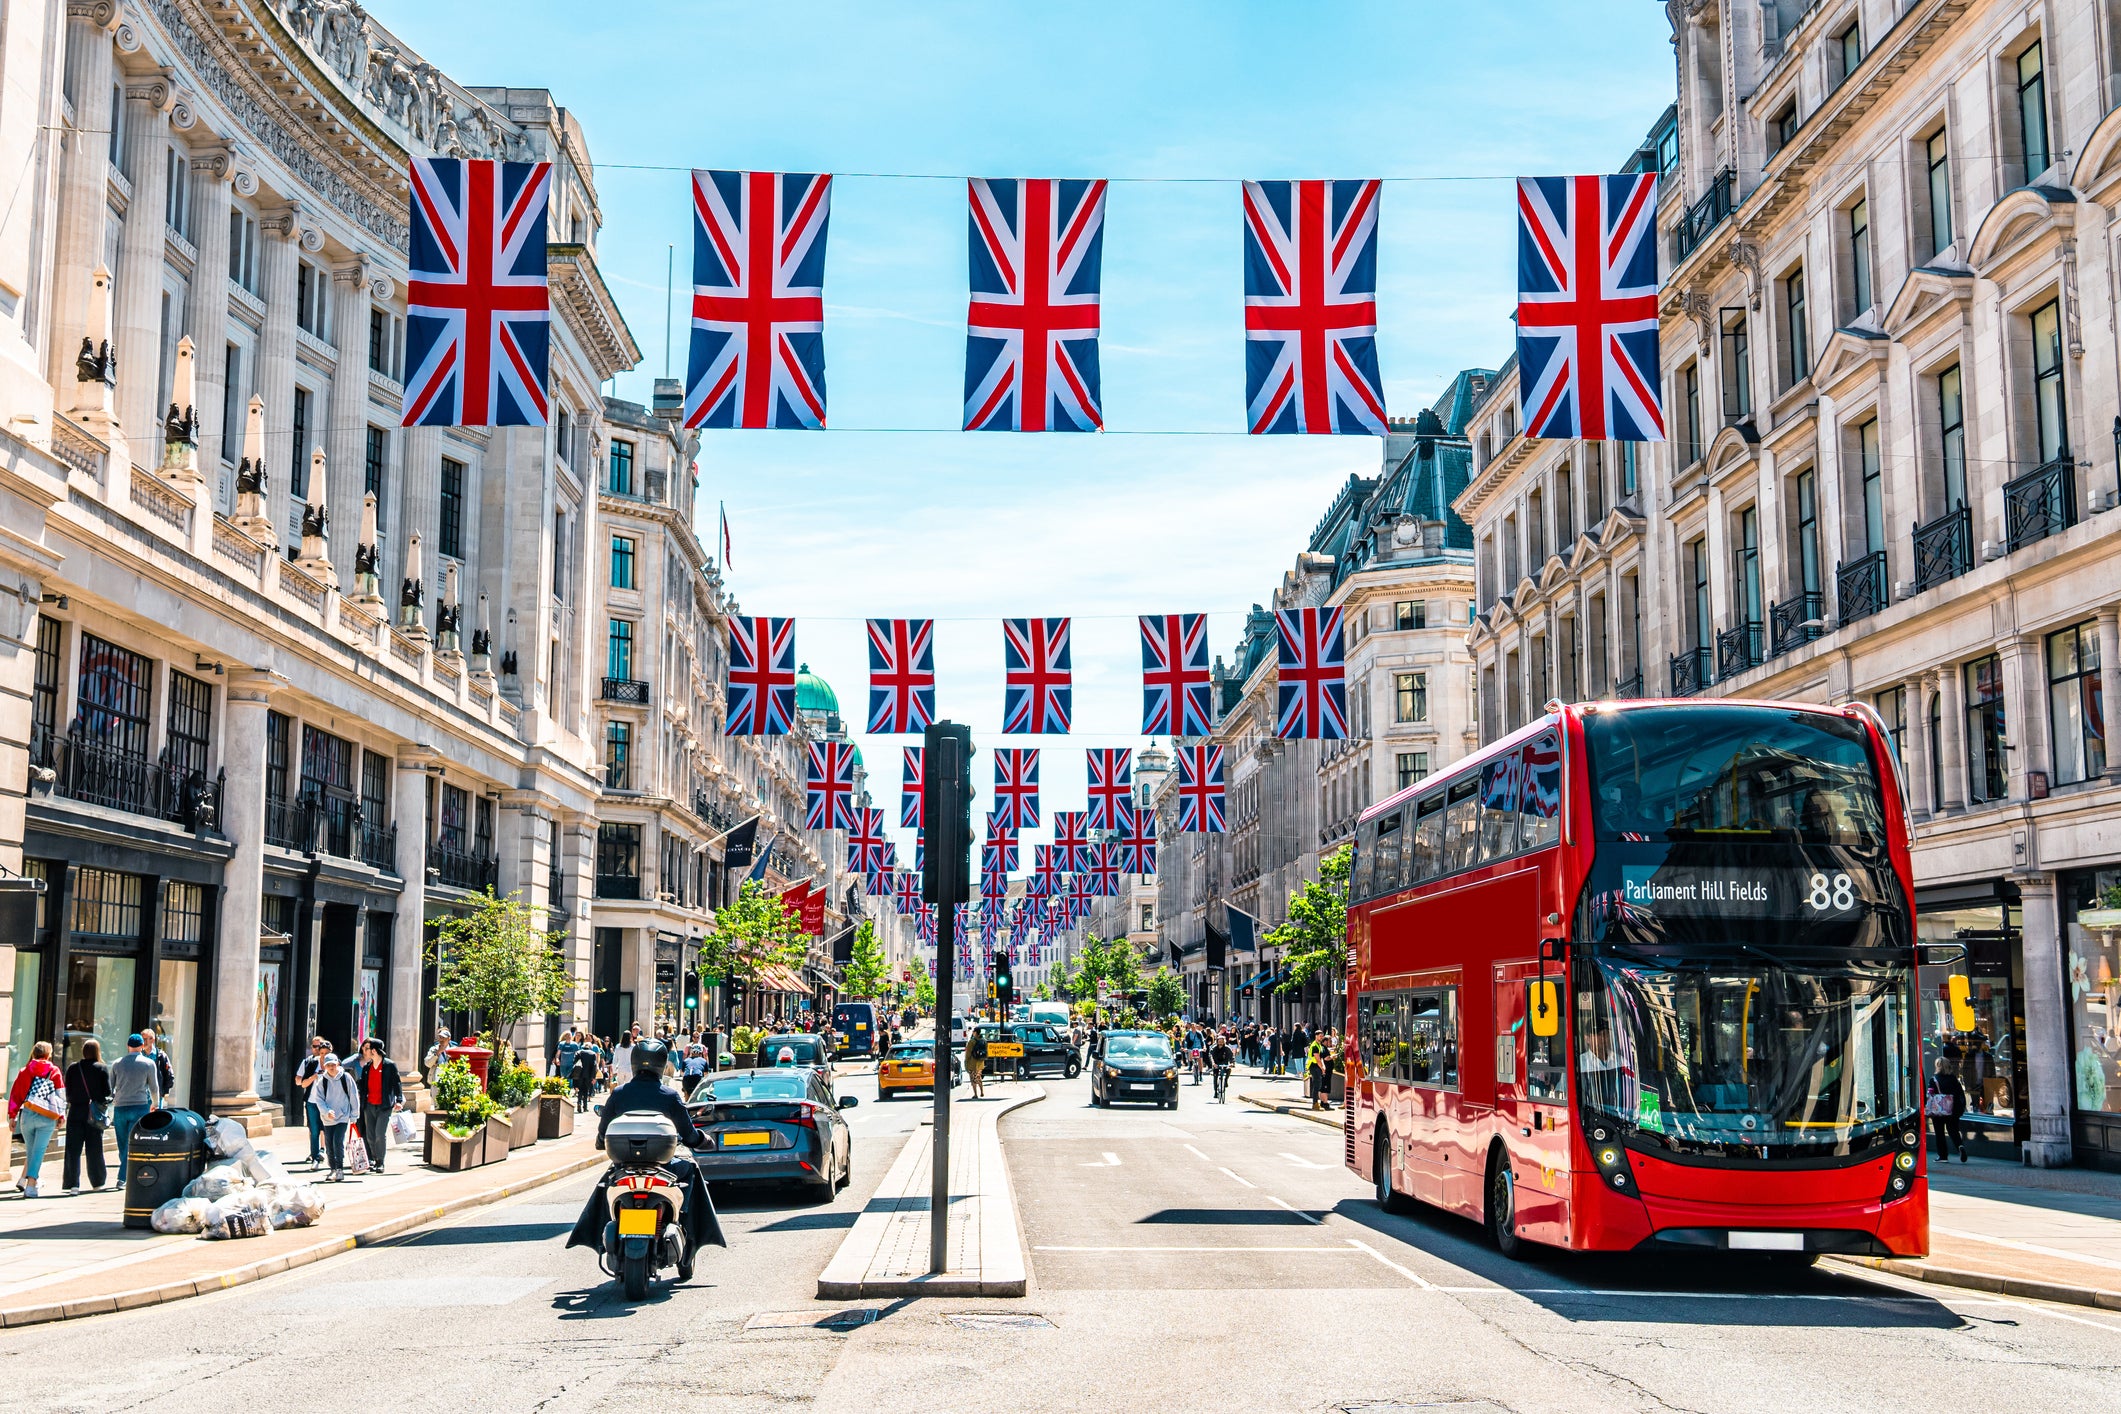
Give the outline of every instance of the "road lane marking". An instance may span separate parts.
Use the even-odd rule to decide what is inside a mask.
[[[1906,1296],[1883,1296],[1815,1293],[1763,1292],[1649,1291],[1625,1289],[1561,1288],[1512,1288],[1504,1286],[1466,1287],[1434,1287],[1434,1289],[1451,1294],[1506,1294],[1524,1296],[1557,1296],[1606,1297],[1671,1300],[1796,1301],[1834,1302],[1876,1302],[1945,1304],[1935,1298],[1910,1294]]]
[[[1212,1162],[1209,1156],[1192,1144],[1189,1143],[1184,1146],[1197,1157],[1206,1162]]]
[[[1391,1260],[1382,1253],[1363,1242],[1351,1237],[1346,1239],[1351,1248],[1360,1250],[1391,1270],[1405,1277],[1422,1290],[1435,1290],[1433,1284],[1409,1269]]]
[[[1341,1167],[1338,1165],[1329,1165],[1319,1164],[1284,1151],[1279,1155],[1294,1165],[1308,1169],[1321,1170]]]
[[[1121,1162],[1115,1153],[1104,1152],[1101,1161],[1083,1161],[1080,1166],[1095,1167],[1116,1167],[1121,1166]]]
[[[2026,1311],[2121,1334],[2121,1327],[2032,1304],[2016,1301],[1996,1299],[1953,1301],[1946,1304],[1965,1306],[2002,1306]]]
[[[2021,1242],[1933,1224],[1930,1229],[1933,1234],[1942,1234],[2032,1253],[2055,1257],[2079,1263],[2110,1268],[2121,1268],[2121,1262],[2036,1244]]]
[[[1221,1167],[1220,1171],[1247,1188],[1257,1187],[1227,1167]]]
[[[1265,1247],[1160,1245],[1156,1246],[1075,1246],[1042,1245],[1033,1247],[1035,1251],[1070,1253],[1120,1253],[1137,1252],[1160,1253],[1299,1253],[1315,1255],[1358,1255],[1351,1249],[1311,1246],[1273,1246]]]
[[[1267,1198],[1272,1202],[1307,1222],[1317,1226],[1323,1226],[1322,1220],[1291,1205],[1277,1196],[1268,1193]]]

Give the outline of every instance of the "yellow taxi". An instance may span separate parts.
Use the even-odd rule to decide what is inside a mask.
[[[878,1065],[878,1091],[880,1100],[889,1100],[902,1091],[914,1091],[932,1094],[935,1081],[933,1042],[926,1040],[902,1042],[894,1046]]]

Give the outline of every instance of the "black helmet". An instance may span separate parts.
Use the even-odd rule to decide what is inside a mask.
[[[632,1058],[634,1073],[647,1074],[661,1078],[669,1062],[670,1052],[667,1043],[659,1040],[643,1040],[633,1047]]]

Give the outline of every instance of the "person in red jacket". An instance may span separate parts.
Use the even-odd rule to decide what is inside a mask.
[[[39,1041],[32,1047],[30,1060],[18,1071],[9,1090],[8,1105],[9,1119],[19,1132],[25,1147],[25,1164],[21,1187],[24,1198],[39,1198],[39,1180],[44,1157],[58,1125],[65,1115],[64,1077],[50,1059],[53,1050],[49,1042]]]

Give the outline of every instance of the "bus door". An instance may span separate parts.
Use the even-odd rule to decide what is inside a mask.
[[[1513,1159],[1520,1232],[1534,1240],[1559,1244],[1566,1242],[1566,1199],[1569,1182],[1566,1088],[1566,1037],[1560,1009],[1567,990],[1555,968],[1548,967],[1546,1004],[1554,1009],[1554,1035],[1541,1036],[1533,1013],[1540,1004],[1538,967],[1531,963],[1510,963],[1496,966],[1494,1050],[1497,1081],[1496,1125]]]

